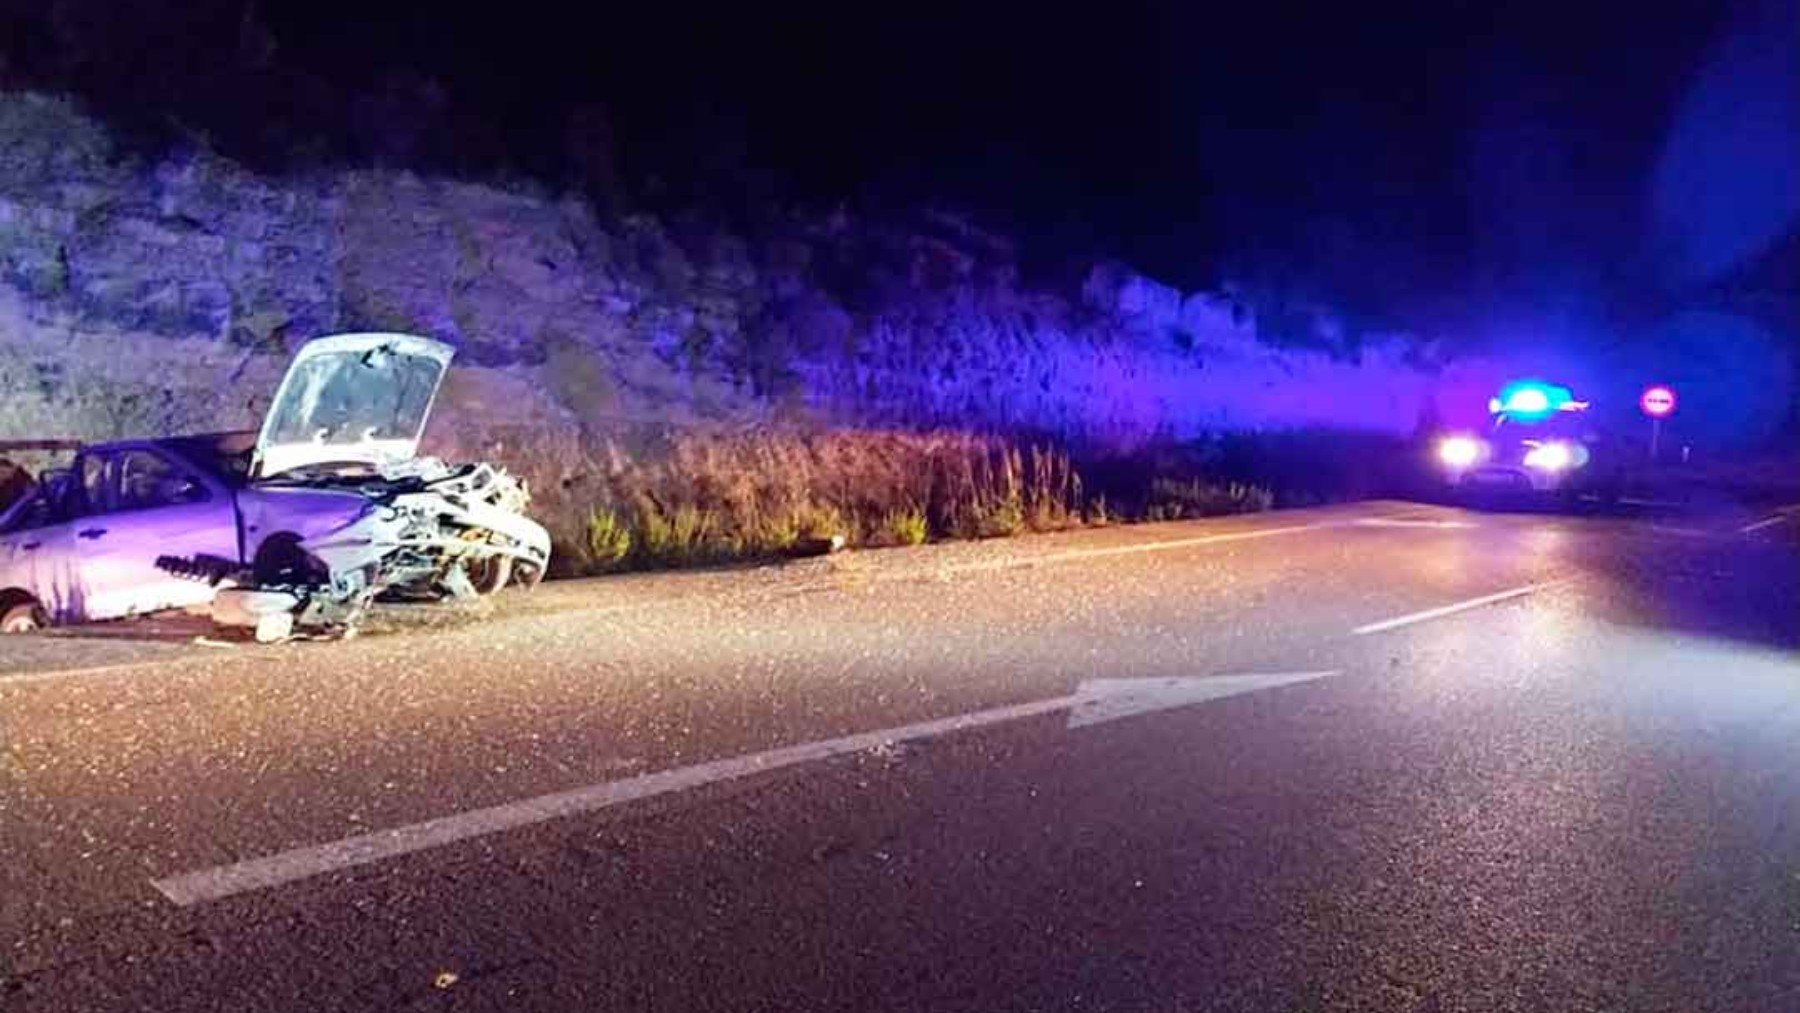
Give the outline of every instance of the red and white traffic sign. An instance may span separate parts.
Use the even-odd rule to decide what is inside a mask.
[[[1675,394],[1671,388],[1658,385],[1645,389],[1640,397],[1640,407],[1644,414],[1654,419],[1660,419],[1673,413],[1677,402]]]

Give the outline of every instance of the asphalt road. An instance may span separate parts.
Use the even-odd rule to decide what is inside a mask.
[[[341,643],[207,645],[176,620],[6,640],[0,685],[0,1010],[837,1010],[1800,1010],[1800,511],[1569,517],[1376,504],[852,555],[758,570],[570,582],[506,597],[482,614],[398,613],[384,632]]]

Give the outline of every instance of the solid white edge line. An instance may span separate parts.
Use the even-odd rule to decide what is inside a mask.
[[[1780,524],[1790,519],[1787,514],[1777,514],[1762,520],[1745,525],[1737,529],[1737,534],[1749,534],[1762,529]]]
[[[1298,525],[1205,535],[1185,538],[1088,549],[1075,549],[1035,556],[944,566],[938,573],[962,573],[1024,568],[1045,564],[1164,551],[1263,538],[1343,526],[1348,522],[1335,520]]]
[[[1360,626],[1351,631],[1353,635],[1361,636],[1394,629],[1451,615],[1524,596],[1565,583],[1567,579],[1522,586],[1430,609]]]
[[[1030,568],[1038,565],[1154,552],[1248,540],[1344,526],[1354,521],[1333,520],[1297,525],[1197,536],[1188,538],[1087,549],[1067,550],[1038,556],[943,566],[935,573],[954,574]],[[159,668],[191,661],[199,655],[183,652],[163,658],[87,666],[43,672],[0,673],[0,688],[122,673],[142,668]],[[589,615],[599,612],[620,612],[659,606],[683,599],[675,598],[570,609],[566,614],[578,613]],[[912,575],[898,575],[894,579],[911,579]]]
[[[146,661],[124,661],[114,664],[104,664],[39,672],[17,672],[0,675],[0,692],[12,686],[26,686],[80,678],[128,673],[140,670],[162,668],[178,662],[212,655],[200,655],[183,653]]]
[[[1474,528],[1475,524],[1468,521],[1432,519],[1391,518],[1376,517],[1359,519],[1349,522],[1351,526],[1387,528],[1410,528],[1444,530],[1456,530]]]
[[[915,740],[1067,709],[1078,703],[1080,697],[1069,695],[702,763],[525,799],[243,861],[152,880],[153,888],[181,907],[281,885],[406,854],[635,801],[871,749],[890,743]]]

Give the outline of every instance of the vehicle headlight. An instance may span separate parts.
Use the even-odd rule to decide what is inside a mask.
[[[1564,442],[1546,442],[1529,447],[1522,460],[1526,466],[1549,471],[1558,471],[1567,469],[1578,464],[1578,456],[1574,448]]]
[[[1465,436],[1449,436],[1440,441],[1437,448],[1437,456],[1442,463],[1451,468],[1465,468],[1475,464],[1482,454],[1483,447],[1479,440]]]

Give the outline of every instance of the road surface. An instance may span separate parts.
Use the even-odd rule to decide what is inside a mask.
[[[6,641],[0,676],[0,1010],[104,1010],[1559,1010],[1800,1010],[1800,512],[1588,517],[1482,513],[1390,502],[834,557],[774,568],[563,583],[504,598],[483,617],[435,613],[350,642],[263,646],[198,642],[178,624],[142,623]]]

